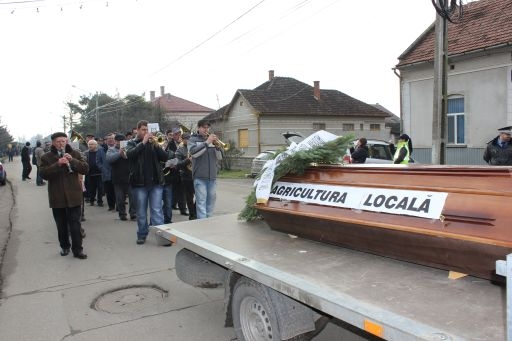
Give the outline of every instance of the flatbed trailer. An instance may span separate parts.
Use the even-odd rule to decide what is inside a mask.
[[[225,268],[230,273],[247,278],[289,297],[322,314],[335,318],[387,340],[510,340],[510,321],[507,312],[510,300],[506,295],[510,290],[484,279],[468,276],[454,280],[448,278],[448,271],[428,267],[295,237],[269,228],[264,221],[252,222],[238,222],[236,214],[212,217],[207,220],[198,220],[155,227],[156,234]],[[512,258],[508,255],[509,261],[497,261],[497,272],[510,278]],[[225,291],[227,296],[233,295],[229,289]]]

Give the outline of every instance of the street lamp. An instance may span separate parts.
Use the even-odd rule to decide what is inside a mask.
[[[99,112],[98,99],[99,95],[98,91],[96,91],[95,110],[95,122],[96,120],[95,136],[98,137],[99,135]],[[75,85],[73,85],[71,86],[75,88],[86,92],[89,92],[89,94],[92,94],[92,92],[86,90],[78,87]]]

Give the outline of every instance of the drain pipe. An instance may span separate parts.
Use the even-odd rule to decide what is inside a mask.
[[[400,101],[399,105],[400,115],[400,133],[403,133],[403,108],[402,89],[403,86],[402,81],[403,81],[402,77],[399,72],[398,74],[398,69],[395,67],[392,68],[392,69],[394,73],[399,79],[399,95]]]

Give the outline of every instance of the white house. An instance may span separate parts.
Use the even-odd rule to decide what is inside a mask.
[[[464,5],[462,18],[455,17],[454,23],[448,24],[448,81],[447,164],[484,164],[482,156],[486,143],[496,136],[498,128],[512,124],[512,0],[480,0]],[[433,100],[433,76],[435,31],[433,23],[408,49],[399,56],[399,62],[396,68],[400,75],[402,130],[411,136],[414,146],[413,158],[422,163],[431,163]]]

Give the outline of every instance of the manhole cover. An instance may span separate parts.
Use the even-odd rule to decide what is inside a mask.
[[[167,295],[168,292],[156,286],[131,286],[116,289],[105,293],[96,298],[91,305],[91,308],[96,310],[114,314],[125,313],[134,313],[147,310],[162,302]]]

